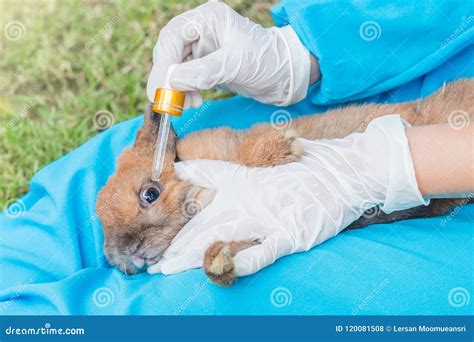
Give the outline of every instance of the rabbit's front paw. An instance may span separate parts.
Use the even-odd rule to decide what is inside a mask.
[[[204,269],[207,275],[215,284],[228,287],[234,283],[237,277],[234,268],[233,257],[235,254],[231,249],[231,244],[219,241],[212,244],[207,250],[204,257]]]
[[[289,144],[289,153],[285,156],[284,157],[284,161],[282,164],[298,161],[303,154],[304,152],[304,148],[302,143],[298,140],[299,137],[298,133],[294,130],[289,129],[285,131],[283,135],[283,140],[287,143],[285,144]]]
[[[250,135],[239,145],[237,153],[237,159],[240,164],[252,167],[266,167],[290,163],[299,160],[304,151],[303,145],[297,140],[298,136],[296,131],[290,129],[286,130],[274,130],[260,134],[256,133]]]
[[[211,281],[218,285],[229,287],[236,281],[237,275],[235,272],[235,267],[233,259],[236,254],[240,251],[260,243],[257,241],[234,241],[230,242],[216,241],[206,251],[204,257],[204,268],[205,272]]]

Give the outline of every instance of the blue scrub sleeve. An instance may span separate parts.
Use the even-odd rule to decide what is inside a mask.
[[[319,60],[323,80],[312,85],[308,93],[308,99],[315,104],[335,104],[360,99],[389,90],[423,76],[431,71],[474,43],[474,1],[416,1],[386,0],[364,1],[312,0],[284,0],[272,8],[272,14],[277,26],[291,25],[303,43]]]

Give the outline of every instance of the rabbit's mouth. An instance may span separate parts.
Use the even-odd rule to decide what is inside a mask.
[[[147,267],[153,265],[157,263],[161,260],[163,253],[152,255],[147,255],[146,257],[137,255],[125,256],[120,255],[115,252],[107,251],[106,254],[108,259],[110,263],[118,268],[127,275],[130,275],[146,271]]]
[[[148,266],[155,264],[160,260],[169,243],[170,239],[164,236],[160,238],[156,236],[151,238],[146,238],[136,243],[132,243],[128,242],[126,245],[122,245],[113,243],[106,243],[105,248],[105,254],[110,264],[117,267],[124,273],[128,275],[144,272]]]
[[[137,270],[142,271],[146,269],[146,267],[150,266],[157,263],[161,258],[162,257],[162,253],[161,253],[154,255],[140,256],[140,254],[133,255],[130,259],[132,263],[136,268]]]

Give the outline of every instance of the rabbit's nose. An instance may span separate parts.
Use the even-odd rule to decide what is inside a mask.
[[[156,256],[149,258],[146,259],[146,263],[148,267],[149,266],[155,264],[161,259],[161,255],[156,255]]]
[[[146,264],[148,266],[156,263],[160,260],[161,256],[161,253],[155,254],[151,254],[144,250],[138,250],[138,251],[134,253],[131,257],[132,262],[138,269],[142,269],[145,265]]]
[[[141,257],[137,256],[132,256],[131,259],[132,263],[139,269],[142,269],[144,267],[145,263],[145,259]]]

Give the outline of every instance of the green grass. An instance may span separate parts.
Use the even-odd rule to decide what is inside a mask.
[[[0,5],[2,35],[0,57],[0,210],[28,191],[29,179],[42,167],[80,145],[98,133],[93,123],[94,114],[101,109],[111,111],[116,122],[131,118],[142,112],[147,100],[145,90],[147,75],[151,65],[152,50],[160,28],[176,15],[199,4],[204,1],[137,0],[132,1],[31,1],[1,0]],[[266,26],[271,24],[269,10],[271,1],[226,1],[240,13]],[[210,91],[205,93],[205,98],[215,98],[223,95],[217,92]],[[19,35],[15,35],[15,24],[20,30]]]

